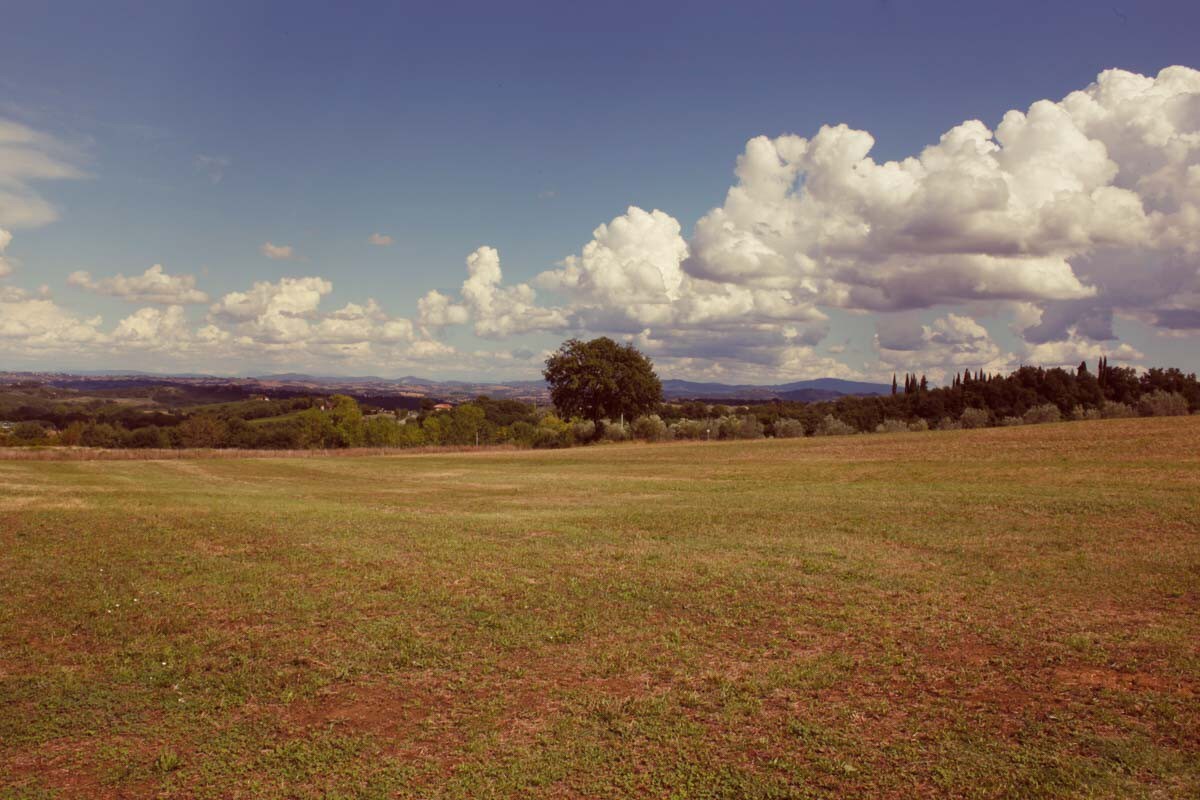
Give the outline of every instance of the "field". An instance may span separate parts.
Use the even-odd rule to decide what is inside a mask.
[[[1196,797],[1200,786],[1200,417],[818,439],[361,457],[130,461],[0,461],[0,798],[377,798]]]

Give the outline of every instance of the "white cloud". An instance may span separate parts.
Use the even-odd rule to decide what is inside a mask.
[[[1028,364],[1047,367],[1075,367],[1082,361],[1094,361],[1103,355],[1115,363],[1135,364],[1146,357],[1142,352],[1125,343],[1114,346],[1091,341],[1079,335],[1072,329],[1064,340],[1041,343],[1029,346],[1022,354],[1021,361]]]
[[[12,265],[5,259],[4,255],[5,251],[11,242],[13,237],[9,231],[0,228],[0,278],[10,275],[13,271]]]
[[[388,315],[371,299],[324,313],[319,306],[333,286],[320,277],[285,278],[227,294],[211,306],[206,324],[186,338],[184,306],[195,283],[156,287],[188,278],[157,272],[99,280],[78,273],[72,283],[168,308],[140,310],[116,325],[111,341],[145,342],[174,336],[196,351],[303,363],[418,364],[453,358],[457,367],[508,365],[527,370],[532,362],[503,348],[486,359],[433,338],[444,328],[468,324],[478,337],[500,340],[525,335],[559,336],[607,334],[637,342],[671,373],[711,379],[772,380],[829,375],[856,377],[894,367],[937,374],[964,368],[1003,369],[1021,362],[1068,365],[1103,354],[1133,362],[1143,354],[1114,340],[1113,318],[1133,318],[1179,337],[1200,331],[1200,72],[1175,66],[1151,78],[1113,70],[1058,102],[1043,100],[1006,115],[993,127],[968,119],[910,158],[880,163],[870,158],[874,137],[843,125],[821,127],[815,135],[751,138],[737,162],[737,180],[722,204],[698,221],[689,241],[679,222],[664,211],[632,207],[598,228],[580,250],[529,281],[505,284],[498,251],[481,246],[468,257],[466,278],[455,291],[432,291],[419,299],[414,320]],[[829,356],[860,352],[865,341],[814,351],[829,331],[829,309],[838,323],[848,314],[877,312],[876,363],[853,367]],[[1012,315],[1012,331],[1024,340],[1007,353],[976,319]],[[17,181],[29,210],[28,182],[41,177],[70,177],[27,158]],[[54,318],[53,301],[6,292],[5,303],[50,303],[21,318]],[[15,134],[26,151],[43,152],[52,147],[24,127]],[[297,258],[293,247],[266,242],[260,250],[271,259]],[[11,190],[14,171],[0,160],[0,193]],[[393,244],[391,236],[375,232],[367,240],[378,247]],[[914,312],[937,307],[936,319],[918,318]],[[0,260],[0,275],[13,271]]]
[[[311,328],[309,319],[314,317],[322,297],[332,292],[332,283],[320,277],[285,278],[273,283],[265,281],[257,282],[246,292],[233,292],[225,295],[210,308],[210,319],[233,322],[236,330],[250,340],[277,344],[294,343],[307,338]]]
[[[567,319],[560,309],[538,306],[535,302],[535,290],[526,283],[507,287],[501,286],[502,276],[499,252],[493,248],[484,246],[474,251],[466,260],[468,277],[461,286],[460,299],[456,301],[437,291],[431,291],[418,301],[420,325],[434,328],[473,321],[476,335],[487,338],[502,338],[513,335],[538,331],[561,330],[567,328]]]
[[[228,156],[198,154],[193,161],[193,166],[196,172],[204,175],[214,184],[220,183],[223,178],[225,170],[229,168],[232,162]]]
[[[165,308],[146,307],[138,310],[118,323],[112,335],[113,342],[119,345],[143,349],[180,352],[192,341],[193,334],[182,306],[172,305]]]
[[[1077,308],[1123,304],[1122,292],[1111,292],[1114,276],[1099,266],[1107,253],[1121,252],[1134,256],[1111,270],[1133,281],[1147,281],[1149,268],[1129,269],[1130,261],[1149,251],[1171,251],[1189,263],[1181,271],[1194,280],[1200,227],[1200,72],[1176,66],[1151,79],[1115,70],[1102,73],[1095,84],[1056,103],[1042,100],[1023,112],[1010,110],[993,132],[979,121],[963,122],[917,156],[879,164],[868,156],[875,142],[869,133],[842,126],[823,127],[811,140],[792,135],[751,139],[737,164],[738,181],[722,205],[698,221],[686,270],[695,276],[747,286],[787,287],[823,305],[876,310],[920,308],[971,300],[1077,301]]]
[[[36,297],[18,289],[6,289],[0,292],[0,350],[7,352],[36,353],[73,352],[82,347],[103,343],[107,338],[99,329],[102,320],[98,317],[88,319],[82,318],[63,308],[47,297]]]
[[[260,246],[260,253],[271,260],[289,260],[295,258],[295,252],[293,247],[289,245],[276,245],[268,241]]]
[[[877,319],[874,343],[882,363],[888,370],[921,371],[936,380],[942,380],[948,375],[966,368],[991,372],[1003,372],[1015,366],[1015,359],[1012,353],[1003,353],[984,326],[968,316],[951,313],[924,325],[910,315],[885,316]]]
[[[79,178],[85,175],[72,163],[78,159],[69,149],[52,136],[10,120],[0,119],[0,226],[8,228],[35,227],[52,222],[58,218],[58,211],[31,187],[37,181]]]
[[[132,302],[178,305],[208,302],[208,295],[196,288],[196,279],[190,275],[172,275],[165,273],[161,265],[156,264],[140,275],[131,276],[119,275],[94,281],[88,271],[77,271],[68,276],[68,283],[95,293],[116,297]]]

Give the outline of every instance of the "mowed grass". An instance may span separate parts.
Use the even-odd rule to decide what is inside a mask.
[[[115,462],[0,462],[0,798],[378,798],[1195,797],[1200,789],[1200,417],[805,440],[612,446],[545,452],[497,452],[383,457]]]

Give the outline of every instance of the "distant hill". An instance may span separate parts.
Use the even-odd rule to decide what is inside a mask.
[[[319,393],[345,393],[386,407],[392,404],[384,398],[405,398],[402,403],[417,408],[421,397],[462,403],[478,395],[549,403],[549,392],[543,380],[441,381],[412,375],[395,378],[368,376],[325,376],[291,372],[237,377],[196,374],[167,375],[127,370],[100,371],[67,373],[0,373],[0,383],[30,379],[80,391],[136,390],[141,396],[154,387],[185,387],[198,398],[218,395],[227,399],[263,393],[276,397]],[[667,400],[695,399],[716,402],[767,402],[775,399],[802,402],[826,401],[849,395],[884,395],[890,393],[891,385],[822,378],[775,385],[735,384],[667,379],[663,381],[664,395]]]
[[[663,381],[664,395],[669,399],[744,400],[749,401],[777,399],[808,402],[833,399],[849,395],[864,396],[890,394],[891,385],[851,381],[833,378],[822,378],[776,385],[731,384],[700,382],[671,379]]]

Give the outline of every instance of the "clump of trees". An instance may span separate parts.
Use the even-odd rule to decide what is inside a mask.
[[[578,417],[592,422],[597,436],[602,433],[604,420],[632,418],[653,412],[663,401],[662,387],[650,360],[631,345],[621,345],[606,336],[587,341],[570,339],[548,358],[543,373],[555,408],[566,417]]]
[[[219,403],[167,411],[116,405],[32,403],[5,406],[0,394],[0,419],[10,420],[0,433],[0,445],[159,449],[166,448],[325,449],[364,447],[419,447],[505,445],[539,448],[558,448],[598,442],[787,438],[1040,424],[1060,421],[1179,415],[1200,411],[1200,381],[1176,369],[1153,368],[1140,375],[1132,368],[1111,367],[1102,358],[1094,374],[1084,363],[1074,370],[1023,367],[1007,376],[965,372],[945,387],[931,388],[923,376],[910,375],[887,396],[851,397],[812,403],[778,401],[734,406],[694,401],[663,403],[661,385],[649,360],[632,347],[601,338],[587,343],[571,339],[547,360],[546,375],[556,408],[538,408],[529,403],[481,396],[450,409],[392,412],[364,405],[346,395]]]

